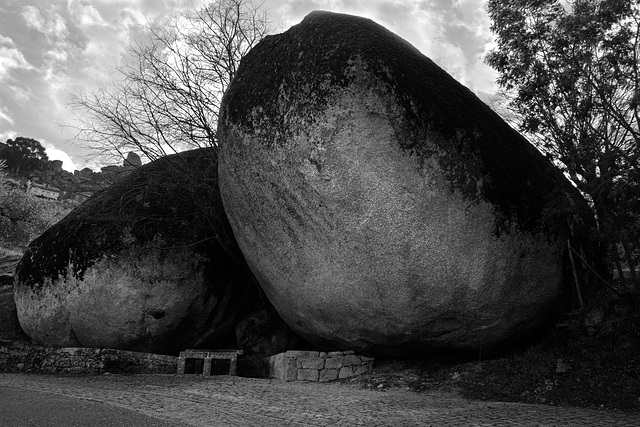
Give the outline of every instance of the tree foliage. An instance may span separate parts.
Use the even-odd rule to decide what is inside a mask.
[[[173,19],[161,25],[149,27],[150,40],[130,47],[130,60],[118,70],[120,79],[116,84],[92,94],[78,94],[71,103],[78,113],[78,141],[100,155],[123,157],[128,151],[138,151],[151,160],[179,151],[217,145],[216,129],[219,107],[223,93],[235,74],[241,58],[268,32],[267,13],[249,0],[215,0],[199,10]]]
[[[0,160],[0,246],[5,248],[20,247],[25,247],[36,237],[71,211],[77,205],[72,201],[55,201],[41,199],[27,193],[23,187],[15,181],[7,179],[4,167],[3,160]]]
[[[638,163],[640,156],[640,10],[637,0],[489,0],[487,8],[492,22],[491,28],[496,36],[496,46],[486,57],[487,63],[499,72],[498,85],[508,94],[510,107],[518,116],[520,129],[531,137],[538,147],[563,168],[580,190],[591,199],[599,225],[596,237],[610,248],[615,261],[618,256],[617,247],[625,247],[624,253],[631,267],[636,263],[632,255],[638,250],[636,242],[640,241],[640,169]]]
[[[21,170],[43,170],[47,166],[48,157],[44,148],[39,141],[30,138],[22,137],[17,137],[15,140],[9,139],[6,142],[7,147],[0,152],[0,158],[4,159],[8,168],[17,172]]]

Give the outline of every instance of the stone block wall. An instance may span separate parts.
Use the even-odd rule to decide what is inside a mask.
[[[81,373],[85,374],[118,373],[175,374],[177,367],[177,357],[171,356],[110,349],[80,348],[52,348],[36,346],[14,346],[0,343],[0,372],[30,372],[53,373]]]
[[[288,351],[267,358],[268,372],[268,377],[280,379],[286,381],[328,381],[350,377],[371,372],[373,368],[374,358],[356,355],[353,351],[335,352],[300,351]]]

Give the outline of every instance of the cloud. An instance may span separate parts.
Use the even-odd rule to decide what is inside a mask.
[[[434,35],[431,47],[432,58],[455,77],[463,83],[475,90],[485,91],[489,90],[493,84],[493,75],[491,69],[483,63],[483,58],[492,39],[490,28],[490,23],[486,10],[486,0],[424,0],[420,2],[420,7],[424,14],[429,17],[429,23],[432,27]]]
[[[13,130],[9,131],[0,132],[0,142],[5,142],[9,139],[15,139],[18,135],[19,134],[15,131],[11,131]]]
[[[7,112],[5,107],[0,102],[0,123],[4,121],[5,122],[7,122],[12,125],[14,124],[14,120],[9,114],[9,112]]]
[[[26,5],[22,10],[21,15],[28,27],[35,29],[40,32],[45,33],[45,26],[44,19],[37,7],[30,5]]]
[[[0,2],[0,130],[0,136],[9,137],[24,135],[52,143],[49,149],[51,157],[63,160],[67,169],[86,163],[86,150],[71,143],[75,132],[72,128],[60,125],[72,122],[69,104],[72,95],[82,91],[90,93],[110,83],[131,42],[145,38],[144,26],[156,19],[169,16],[176,12],[192,10],[202,4],[201,0],[6,0]]]
[[[14,43],[11,38],[0,35],[0,81],[1,81],[8,77],[12,69],[31,69],[33,68],[20,50],[16,48]]]
[[[283,30],[297,23],[311,11],[319,9],[362,16],[372,19],[407,40],[423,53],[461,82],[475,91],[493,91],[495,77],[491,69],[483,63],[483,57],[491,41],[490,24],[485,8],[487,0],[290,0],[284,1],[266,0],[265,4],[270,9],[272,16],[282,17],[286,26]]]
[[[139,26],[147,24],[148,18],[138,9],[131,7],[123,7],[119,12],[118,18],[122,28],[128,28],[134,26]]]
[[[78,37],[73,38],[67,23],[67,19],[61,14],[66,14],[66,10],[55,2],[39,8],[32,5],[28,5],[21,8],[20,15],[28,28],[36,31],[30,34],[36,42],[29,53],[34,60],[37,68],[47,82],[54,76],[60,72],[66,72],[65,67],[77,49],[74,44],[79,42]]]
[[[48,60],[54,62],[66,62],[69,58],[69,52],[66,50],[58,48],[54,48],[49,50],[44,53],[44,57]]]
[[[66,23],[66,21],[57,11],[55,5],[49,7],[45,12],[45,16],[36,6],[28,5],[23,8],[21,14],[27,25],[29,27],[36,30],[45,35],[50,42],[60,42],[66,40],[69,34]]]
[[[13,85],[7,85],[6,88],[10,94],[12,99],[19,103],[26,104],[32,99],[33,94],[32,90],[28,87],[26,88],[21,86]]]
[[[59,124],[72,122],[68,105],[71,94],[81,91],[91,93],[113,81],[115,68],[127,54],[127,46],[132,42],[146,40],[145,26],[178,13],[192,11],[202,5],[206,0],[5,0],[0,7],[0,97],[3,103],[0,113],[0,137],[16,129],[18,135],[28,134],[51,142],[52,148],[76,157],[69,157],[81,167],[89,163],[83,157],[88,151],[72,146],[73,131]],[[275,31],[283,31],[301,21],[303,17],[313,10],[321,9],[363,16],[372,19],[406,39],[476,93],[491,92],[494,78],[491,69],[482,63],[482,57],[490,39],[489,22],[484,9],[487,0],[264,0],[264,5],[270,12]],[[15,121],[12,126],[7,117]]]
[[[84,29],[95,26],[110,26],[103,18],[100,13],[91,3],[86,0],[69,0],[67,3],[67,9],[74,23],[78,26]]]
[[[52,144],[47,142],[41,142],[42,146],[44,147],[49,160],[61,160],[63,163],[63,169],[72,172],[77,169],[76,165],[71,156],[70,156],[64,151],[56,147]]]

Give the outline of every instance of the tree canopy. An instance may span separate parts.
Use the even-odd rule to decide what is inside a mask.
[[[6,142],[6,147],[0,153],[0,157],[6,161],[6,167],[14,171],[25,170],[41,170],[45,168],[48,160],[48,157],[44,148],[39,141],[30,138],[22,137],[18,137],[13,140],[9,138]]]
[[[640,171],[638,163],[640,156],[640,25],[640,10],[637,0],[489,0],[487,8],[492,22],[491,27],[496,36],[496,46],[485,59],[499,73],[498,84],[507,94],[509,106],[518,118],[519,126],[547,156],[556,162],[591,201],[599,224],[595,237],[610,249],[611,256],[617,261],[619,246],[623,246],[626,260],[633,269],[640,233]]]
[[[44,200],[27,193],[24,188],[14,181],[6,179],[4,159],[0,159],[0,247],[8,248],[25,247],[36,237],[67,214],[76,204],[72,201],[60,201]]]

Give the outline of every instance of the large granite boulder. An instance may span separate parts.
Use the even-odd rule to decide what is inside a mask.
[[[486,352],[536,334],[553,321],[563,284],[567,219],[583,212],[589,222],[588,206],[567,180],[532,146],[469,91],[404,40],[366,18],[315,11],[287,32],[265,38],[245,57],[223,100],[218,130],[221,143],[219,169],[222,199],[234,233],[247,261],[274,307],[293,330],[315,345],[330,349],[351,349],[381,357],[424,357],[440,352]]]
[[[258,293],[234,240],[223,210],[217,183],[217,150],[203,149],[173,155],[138,168],[130,175],[89,199],[31,243],[16,271],[15,296],[18,317],[23,329],[35,342],[50,346],[73,346],[102,347],[172,354],[188,347],[220,347],[234,341],[236,324],[253,309]]]

